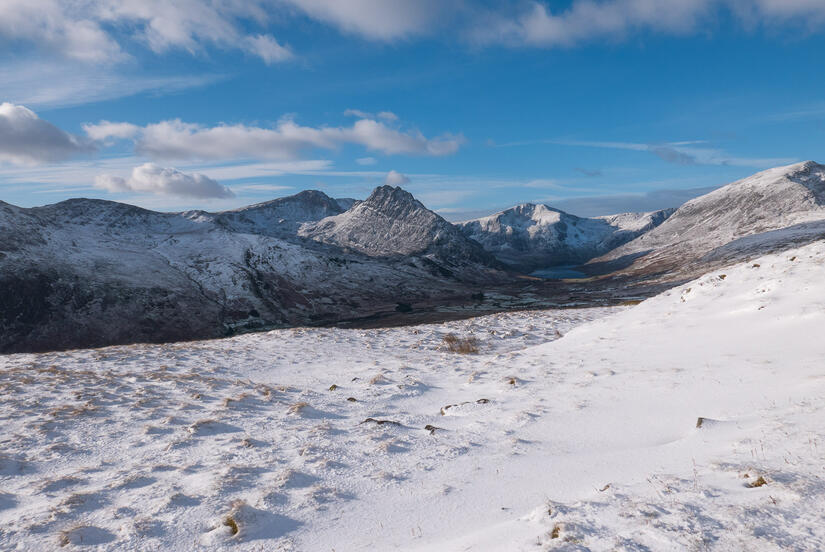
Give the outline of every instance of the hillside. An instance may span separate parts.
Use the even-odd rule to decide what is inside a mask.
[[[332,322],[392,309],[398,304],[448,296],[470,295],[477,284],[503,280],[504,275],[489,265],[483,251],[446,226],[440,233],[437,215],[419,209],[414,215],[432,220],[432,246],[399,258],[378,257],[331,243],[321,243],[298,236],[296,227],[341,210],[337,202],[315,191],[227,213],[158,213],[123,204],[98,200],[78,199],[26,210],[6,204],[0,205],[0,351],[99,346],[115,343],[219,337],[239,331],[269,326]],[[460,238],[460,248],[451,247],[449,236]],[[437,254],[442,251],[455,252],[447,261]]]
[[[649,272],[656,273],[694,273],[711,264],[717,265],[766,252],[791,247],[825,237],[825,166],[810,161],[787,166],[770,169],[733,183],[685,203],[663,224],[592,262],[609,270],[619,269],[629,273]]]
[[[388,329],[295,328],[200,342],[0,356],[0,443],[0,520],[2,549],[43,550],[81,546],[101,550],[375,550],[512,552],[542,550],[821,550],[825,545],[821,516],[825,503],[822,479],[825,404],[824,343],[815,336],[825,322],[825,296],[821,288],[825,245],[821,242],[710,273],[634,307],[517,312],[455,322]],[[450,352],[445,336],[476,337],[477,355]]]

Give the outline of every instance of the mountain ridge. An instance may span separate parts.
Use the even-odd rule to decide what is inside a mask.
[[[523,203],[485,217],[459,223],[459,227],[465,235],[482,244],[485,249],[497,257],[501,262],[515,270],[530,272],[552,266],[583,263],[633,239],[664,221],[674,210],[669,209],[645,213],[626,213],[589,218],[579,217],[543,204]]]

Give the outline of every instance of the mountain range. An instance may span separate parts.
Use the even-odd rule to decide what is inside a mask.
[[[711,265],[719,265],[770,250],[778,250],[825,237],[825,167],[809,161],[763,172],[721,188],[674,209],[582,219],[544,205],[524,204],[478,219],[452,225],[401,188],[381,185],[365,201],[332,198],[319,191],[309,191],[232,211],[161,213],[104,200],[74,199],[43,207],[21,208],[0,201],[0,352],[99,346],[116,343],[166,341],[217,337],[243,331],[282,326],[337,323],[382,312],[406,312],[426,303],[432,305],[477,302],[502,292],[532,296],[560,294],[566,284],[582,291],[630,289],[642,282],[670,286]],[[575,264],[593,277],[580,283],[546,282],[525,275],[546,267]]]

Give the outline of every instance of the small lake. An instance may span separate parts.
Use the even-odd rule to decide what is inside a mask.
[[[534,271],[529,275],[532,276],[547,279],[579,279],[588,277],[586,274],[576,269],[579,265],[563,265],[561,266],[556,266]]]

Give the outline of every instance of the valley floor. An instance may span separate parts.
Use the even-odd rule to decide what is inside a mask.
[[[716,271],[635,306],[507,313],[448,323],[375,330],[293,329],[192,343],[0,356],[0,550],[49,550],[61,546],[108,550],[273,550],[298,551],[401,550],[476,551],[529,550],[825,550],[825,290],[825,242]],[[444,336],[476,337],[477,354],[449,352]]]

